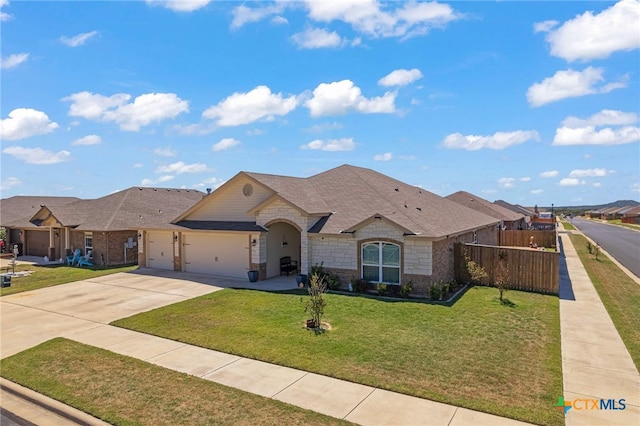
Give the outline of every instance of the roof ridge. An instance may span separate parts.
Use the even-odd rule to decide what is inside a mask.
[[[113,211],[106,223],[105,226],[106,229],[110,228],[111,225],[120,209],[123,205],[129,194],[132,191],[133,187],[125,190],[110,194],[101,198],[107,198],[120,193],[124,193],[124,195],[121,199],[119,204],[118,205]]]

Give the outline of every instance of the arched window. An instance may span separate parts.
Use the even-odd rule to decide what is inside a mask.
[[[391,284],[400,284],[400,246],[396,244],[384,242],[369,242],[362,245],[362,278],[371,282],[377,282]]]

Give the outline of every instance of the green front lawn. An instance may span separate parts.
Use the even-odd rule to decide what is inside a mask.
[[[300,294],[266,292],[228,289],[114,322],[115,325],[217,350],[322,374],[372,386],[540,424],[563,424],[563,416],[553,405],[562,393],[559,311],[557,297],[513,291],[507,293],[511,306],[500,305],[496,288],[473,287],[452,306],[435,305],[405,301],[391,302],[362,297],[328,294],[325,319],[332,329],[318,336],[302,327],[307,315],[303,311]]]
[[[625,273],[604,254],[600,254],[597,261],[594,255],[589,254],[587,246],[588,241],[584,236],[573,234],[570,238],[597,292],[630,354],[636,366],[640,371],[640,286]]]
[[[119,425],[206,425],[217,424],[274,425],[345,424],[349,423],[287,404],[150,364],[142,361],[64,339],[57,338],[0,361],[1,376],[79,409],[112,424]]]
[[[33,271],[30,275],[19,277],[12,277],[11,287],[0,288],[0,296],[8,295],[72,282],[94,278],[100,276],[112,274],[119,272],[128,272],[136,269],[138,265],[121,267],[105,268],[83,268],[67,266],[41,266],[25,264],[20,264],[15,267],[16,273],[22,271]],[[7,267],[2,267],[2,273],[7,272]],[[8,267],[8,272],[12,272],[12,268]]]

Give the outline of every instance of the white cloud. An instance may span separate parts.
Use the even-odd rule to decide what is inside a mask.
[[[209,170],[207,166],[203,163],[199,163],[187,164],[181,161],[180,161],[167,165],[162,165],[157,167],[155,171],[157,173],[173,173],[177,174],[192,173],[198,173],[205,172]]]
[[[544,191],[541,189],[534,189],[536,190],[531,190],[530,193],[534,195],[542,194]]]
[[[194,187],[199,188],[209,188],[216,189],[223,185],[223,184],[227,182],[227,181],[219,178],[213,177],[206,179],[200,183],[194,185]]]
[[[315,124],[310,127],[302,130],[308,133],[321,133],[325,131],[329,131],[338,129],[342,129],[344,127],[341,123],[337,122],[334,121],[333,123]]]
[[[136,163],[131,167],[136,168],[141,168],[145,166],[141,163]]]
[[[4,22],[7,21],[11,20],[13,17],[13,16],[5,12],[0,12],[0,21]],[[0,0],[0,8],[1,8],[8,5],[10,1],[6,0]]]
[[[70,151],[60,151],[56,153],[39,148],[26,148],[19,146],[12,146],[3,149],[2,152],[10,155],[29,164],[44,165],[55,164],[70,160]]]
[[[403,86],[411,83],[417,80],[422,78],[423,76],[420,70],[416,68],[409,70],[405,69],[401,69],[395,70],[379,80],[378,83],[379,85],[388,87],[391,86]]]
[[[531,177],[523,177],[519,179],[521,180],[520,181],[524,182],[528,182],[531,181]]]
[[[532,140],[537,142],[540,138],[538,132],[530,130],[529,131],[519,130],[510,132],[496,132],[495,134],[486,136],[468,135],[463,135],[459,133],[450,134],[444,139],[442,143],[444,147],[452,149],[463,149],[471,151],[479,150],[484,148],[500,150]]]
[[[93,134],[92,135],[88,135],[78,139],[74,140],[70,145],[77,146],[84,145],[82,146],[95,145],[100,144],[102,140],[100,136]]]
[[[559,175],[559,171],[555,170],[551,170],[553,171],[546,171],[539,174],[540,177],[545,178],[551,178],[555,177]]]
[[[0,191],[6,191],[11,189],[22,184],[22,182],[19,178],[15,177],[7,177],[7,178],[1,181],[0,184]]]
[[[584,95],[607,93],[613,90],[626,87],[626,76],[617,82],[608,83],[604,84],[603,72],[604,68],[595,68],[591,66],[582,71],[575,71],[571,69],[556,72],[553,76],[545,79],[540,83],[536,83],[529,87],[527,91],[527,98],[530,105],[534,107],[538,107],[553,102],[568,98],[586,96]]]
[[[638,26],[640,19],[640,2],[636,0],[623,0],[598,14],[589,11],[563,23],[560,27],[552,31],[548,28],[546,38],[550,45],[551,55],[562,58],[570,62],[578,60],[584,61],[607,58],[613,53],[619,51],[629,51],[640,47],[640,37]]]
[[[191,12],[202,8],[209,4],[211,0],[146,0],[146,3],[153,6],[161,6],[176,12]]]
[[[629,113],[613,110],[603,110],[586,119],[581,119],[571,116],[566,118],[563,122],[563,126],[557,129],[554,138],[552,145],[560,146],[563,145],[617,145],[631,143],[640,141],[640,127],[629,125],[638,122],[638,115],[635,113]],[[613,127],[597,128],[603,126],[617,126]]]
[[[572,170],[569,175],[570,178],[591,177],[603,177],[607,175],[608,171],[602,168],[597,168],[593,169],[580,169]]]
[[[514,178],[509,177],[505,177],[503,178],[498,179],[498,183],[500,187],[507,188],[514,188],[516,179]]]
[[[319,139],[312,141],[305,145],[301,145],[301,149],[306,149],[328,151],[350,151],[355,149],[355,143],[352,138],[343,138],[339,139],[332,139],[325,141]]]
[[[295,34],[291,38],[293,41],[299,48],[308,49],[329,48],[340,47],[346,43],[346,40],[340,37],[335,31],[331,32],[324,29],[307,29],[303,31]]]
[[[161,176],[156,179],[150,179],[146,178],[141,181],[141,186],[151,186],[162,183],[167,182],[174,179],[176,177],[172,175],[164,175],[162,176]]]
[[[231,148],[240,144],[241,143],[240,141],[233,138],[223,138],[217,143],[212,146],[212,150],[215,152],[223,151]]]
[[[383,5],[387,7],[399,6],[392,10],[386,11],[381,9],[382,4],[375,0],[361,0],[319,1],[307,0],[305,4],[309,10],[309,18],[321,22],[330,22],[337,20],[350,24],[355,30],[375,38],[380,37],[410,37],[416,35],[426,34],[431,28],[441,28],[450,22],[461,19],[462,15],[457,13],[448,5],[435,2],[393,2]]]
[[[6,119],[0,120],[0,139],[5,140],[18,140],[38,135],[50,133],[60,126],[56,123],[51,121],[45,113],[37,110],[26,108],[19,108],[11,111]]]
[[[602,183],[598,182],[596,182],[592,184],[592,186],[598,188],[602,187]]]
[[[76,47],[81,46],[86,43],[89,39],[95,37],[99,32],[94,30],[86,33],[82,33],[72,37],[63,36],[59,39],[62,43],[70,47]]]
[[[543,32],[548,32],[558,25],[558,21],[552,20],[547,20],[542,22],[536,23],[534,25],[534,33]]]
[[[386,153],[374,155],[373,160],[376,161],[382,161],[384,162],[392,160],[393,156],[391,152],[386,152]]]
[[[633,183],[630,188],[632,192],[640,192],[640,183]]]
[[[243,5],[234,8],[232,12],[233,19],[230,25],[231,29],[237,29],[248,23],[252,23],[261,21],[273,15],[278,15],[283,12],[286,6],[286,3],[283,2],[263,7],[250,8]],[[285,18],[279,16],[275,16],[271,21],[277,23],[282,23],[282,19],[287,22]]]
[[[0,60],[0,68],[6,69],[14,67],[26,61],[29,57],[29,53],[21,53],[17,54],[13,54],[7,57]]]
[[[276,25],[281,25],[288,24],[289,22],[287,19],[282,16],[275,16],[271,19],[271,23],[275,24]]]
[[[282,93],[273,94],[268,86],[261,85],[246,93],[237,92],[226,98],[222,101],[204,111],[202,115],[204,118],[217,120],[218,126],[236,126],[251,123],[260,120],[265,120],[269,121],[273,120],[275,116],[282,116],[288,114],[296,108],[298,101],[296,96],[291,96],[287,98],[283,97]]]
[[[592,126],[619,125],[626,125],[638,122],[638,114],[632,112],[630,113],[614,110],[606,110],[606,109],[597,113],[586,119],[580,119],[576,117],[570,116],[563,120],[563,126],[575,128],[579,127]]]
[[[173,157],[177,155],[176,151],[169,147],[159,147],[154,150],[154,154],[159,156],[166,157]]]
[[[579,180],[581,179],[573,178],[564,178],[560,180],[559,185],[562,186],[577,186],[585,183],[586,182]]]
[[[314,117],[345,114],[350,111],[355,111],[363,113],[391,113],[395,112],[395,92],[388,92],[380,97],[367,98],[363,96],[360,88],[354,85],[351,80],[341,80],[343,81],[328,83],[322,83],[314,89],[312,98],[307,100],[304,105],[310,110],[310,115]]]
[[[84,91],[73,94],[61,100],[66,101],[72,101],[68,115],[83,117],[89,119],[117,123],[122,130],[131,131],[138,131],[143,126],[175,117],[181,113],[188,112],[188,102],[181,99],[174,93],[149,93],[138,96],[131,103],[127,103],[131,95],[120,93],[109,97]]]

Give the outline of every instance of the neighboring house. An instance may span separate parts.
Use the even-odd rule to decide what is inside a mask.
[[[411,186],[371,170],[344,165],[307,178],[301,178],[245,172],[241,172],[179,216],[166,228],[144,229],[139,260],[141,266],[247,279],[247,270],[257,270],[261,280],[281,275],[280,259],[287,256],[298,263],[301,273],[308,273],[313,265],[323,264],[324,268],[339,275],[344,285],[352,278],[364,278],[370,281],[398,284],[412,280],[418,292],[436,279],[449,280],[454,278],[453,244],[459,241],[497,245],[497,226],[500,221],[417,187]],[[158,257],[159,252],[174,253],[171,259]]]
[[[469,208],[500,220],[500,227],[505,230],[520,230],[527,229],[527,225],[525,221],[525,215],[522,213],[518,213],[497,204],[492,203],[482,198],[470,193],[463,191],[459,191],[444,197],[450,200],[465,206]]]
[[[165,227],[180,213],[202,199],[205,194],[196,190],[134,187],[96,199],[87,200],[77,199],[65,204],[58,203],[42,204],[26,221],[22,218],[22,223],[11,224],[12,232],[20,232],[20,242],[24,244],[24,255],[47,256],[51,259],[61,259],[75,249],[80,249],[83,254],[91,250],[95,265],[138,264],[138,229],[159,226]],[[34,232],[38,234],[37,243],[31,236]]]
[[[49,230],[44,230],[29,221],[33,216],[43,205],[60,206],[81,200],[75,197],[28,196],[15,196],[0,200],[0,226],[6,229],[6,240],[8,253],[15,245],[19,245],[20,255],[26,254],[37,256],[45,256],[49,254]]]
[[[640,224],[640,206],[636,206],[629,209],[625,210],[622,218],[622,223],[636,224]]]

